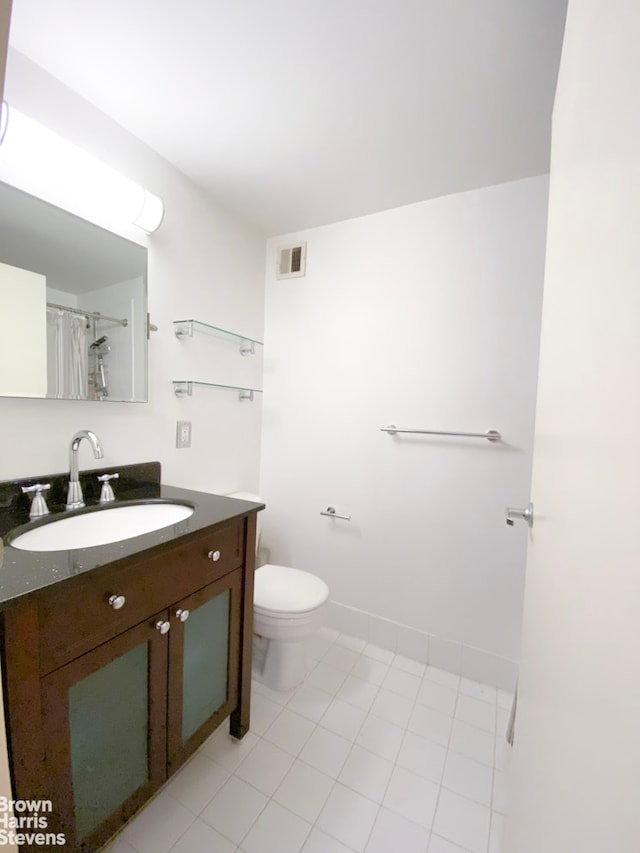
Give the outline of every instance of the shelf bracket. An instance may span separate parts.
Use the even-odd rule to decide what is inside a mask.
[[[254,390],[244,390],[239,392],[239,399],[242,403],[242,401],[254,401]]]
[[[242,356],[249,355],[255,355],[255,341],[243,340],[240,346],[240,353]]]
[[[192,382],[174,382],[174,392],[177,397],[192,396],[193,390]]]
[[[193,337],[193,322],[194,321],[190,320],[183,323],[174,323],[174,333],[178,339],[182,339],[186,337]]]

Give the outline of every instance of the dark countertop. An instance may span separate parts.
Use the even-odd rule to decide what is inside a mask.
[[[34,552],[17,549],[6,543],[11,534],[4,537],[4,548],[0,540],[0,610],[19,598],[56,583],[137,554],[148,556],[168,543],[194,534],[206,528],[264,508],[262,504],[149,482],[146,489],[137,489],[134,501],[119,499],[109,506],[115,507],[148,500],[176,501],[193,505],[194,511],[190,517],[171,526],[118,542],[87,548],[65,551]],[[44,523],[57,517],[101,511],[95,500],[85,508],[68,514],[60,507],[51,506],[51,514],[46,517]],[[41,520],[24,525],[24,530],[43,524]]]

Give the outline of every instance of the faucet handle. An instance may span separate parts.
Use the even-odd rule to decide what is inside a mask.
[[[100,503],[105,503],[115,501],[115,496],[111,485],[110,484],[110,480],[119,478],[119,473],[113,473],[109,474],[104,474],[97,477],[98,481],[102,483],[101,493],[99,500]]]
[[[29,515],[30,520],[42,517],[50,512],[46,503],[46,500],[42,492],[47,491],[52,487],[50,483],[43,484],[39,483],[29,486],[22,486],[22,492],[25,494],[33,494]]]

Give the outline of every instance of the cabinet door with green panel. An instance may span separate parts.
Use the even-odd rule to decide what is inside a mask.
[[[52,799],[56,830],[66,834],[68,849],[93,852],[142,805],[231,712],[237,704],[241,611],[242,572],[238,569],[43,678],[41,684],[47,785]]]
[[[171,628],[169,644],[168,726],[167,735],[168,773],[174,772],[235,708],[238,700],[238,675],[240,644],[242,571],[235,571],[187,597],[171,608]]]
[[[41,682],[42,719],[44,732],[45,770],[52,806],[50,826],[66,836],[68,848],[80,851],[94,851],[160,787],[166,778],[166,694],[167,640],[160,630],[166,630],[166,611],[155,616],[48,675]]]

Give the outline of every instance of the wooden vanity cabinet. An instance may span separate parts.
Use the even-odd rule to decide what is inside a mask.
[[[123,561],[77,576],[17,602],[3,614],[3,649],[10,758],[15,798],[51,800],[47,831],[65,833],[67,850],[94,853],[136,812],[230,714],[232,734],[240,738],[248,730],[255,526],[253,513],[169,546],[153,558]],[[126,602],[114,609],[115,596],[124,596]],[[26,845],[20,850],[43,849]]]

